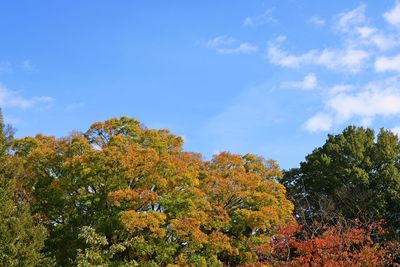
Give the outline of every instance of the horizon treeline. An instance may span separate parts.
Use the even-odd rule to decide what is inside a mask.
[[[298,167],[283,172],[275,161],[251,154],[240,155],[223,152],[213,156],[212,160],[204,160],[200,154],[182,150],[183,139],[165,130],[149,129],[133,118],[123,117],[92,124],[87,131],[60,138],[39,134],[34,137],[14,138],[12,127],[5,125],[0,115],[0,266],[259,266],[400,266],[400,142],[398,136],[383,128],[377,133],[368,128],[349,126],[340,134],[328,136],[325,144],[312,151]]]

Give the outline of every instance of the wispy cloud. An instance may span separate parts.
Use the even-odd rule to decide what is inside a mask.
[[[307,21],[311,24],[317,27],[323,27],[326,23],[326,21],[320,17],[318,16],[313,16]]]
[[[372,66],[377,72],[392,71],[400,72],[400,56],[388,57],[383,55],[382,52],[387,51],[399,46],[400,42],[400,36],[398,32],[386,31],[373,26],[371,22],[366,15],[366,5],[362,4],[351,10],[340,13],[334,17],[335,33],[340,35],[340,42],[336,47],[320,49],[314,48],[304,52],[288,52],[282,48],[283,44],[286,39],[286,36],[281,36],[269,42],[267,49],[267,54],[269,61],[273,64],[290,68],[298,68],[307,65],[323,66],[329,69],[356,74]],[[400,4],[396,2],[396,6],[391,10],[385,13],[384,16],[389,23],[394,24],[398,11],[400,16]],[[369,64],[372,59],[376,64]],[[315,16],[313,21],[317,21]]]
[[[335,32],[340,34],[342,42],[337,48],[311,49],[302,53],[290,53],[281,48],[287,37],[280,37],[269,43],[267,50],[268,59],[271,63],[282,67],[293,68],[299,68],[306,65],[322,66],[328,69],[343,71],[347,73],[366,75],[365,70],[372,70],[382,73],[390,71],[400,73],[400,54],[389,56],[384,52],[399,46],[399,36],[397,32],[392,32],[374,27],[366,14],[366,5],[362,4],[351,10],[338,14],[335,18]],[[400,117],[400,84],[399,79],[395,77],[366,83],[361,85],[341,84],[335,85],[323,92],[321,101],[324,105],[322,110],[318,111],[305,122],[304,126],[309,132],[327,131],[336,125],[341,125],[357,119],[361,125],[370,125],[378,117]],[[395,26],[400,26],[400,5],[398,1],[394,8],[383,14],[387,22]],[[282,83],[287,87],[294,87],[306,89],[308,84],[311,89],[313,82],[312,76],[306,76],[303,81]]]
[[[366,9],[366,5],[362,4],[350,11],[342,13],[338,15],[336,23],[336,28],[340,33],[345,34],[345,40],[348,45],[355,47],[375,47],[381,50],[388,50],[398,45],[398,35],[391,33],[387,34],[375,27],[371,26],[369,19],[365,16]]]
[[[222,46],[227,46],[231,45],[235,43],[235,39],[232,37],[224,35],[220,35],[222,36],[218,36],[207,41],[206,41],[205,45],[207,48],[214,49],[218,48]]]
[[[400,74],[400,54],[397,50],[400,46],[400,32],[395,27],[378,26],[366,15],[367,5],[361,4],[351,9],[333,16],[331,35],[338,38],[336,44],[320,47],[313,47],[303,50],[290,50],[285,47],[287,36],[280,36],[268,42],[266,49],[266,57],[271,64],[285,68],[304,71],[303,67],[309,69],[309,73],[301,80],[285,81],[279,85],[284,88],[296,88],[305,90],[320,89],[313,91],[313,95],[317,97],[321,108],[313,109],[314,115],[302,120],[302,126],[310,132],[327,131],[337,126],[356,121],[362,125],[371,125],[377,118],[400,117],[400,77],[388,78],[387,73],[394,72],[398,75]],[[253,104],[259,100],[251,101],[248,96],[255,94],[263,95],[253,90],[242,96],[242,100],[214,118],[210,125],[217,127],[222,120],[233,121],[241,114],[239,110],[245,110],[255,117],[266,109]],[[229,36],[220,36],[207,41],[207,47],[213,49],[222,54],[235,53],[253,53],[258,50],[249,43],[242,43]],[[347,82],[330,85],[323,88],[319,85],[320,72],[334,71],[334,75],[341,76],[345,82],[348,74],[357,77],[356,81],[365,81],[352,84]],[[385,21],[391,26],[400,27],[400,0],[393,7],[382,15]],[[263,15],[245,18],[243,26],[252,26],[274,22],[272,15],[272,10],[267,10]],[[312,16],[307,22],[317,27],[322,27],[327,24],[327,20],[317,16]],[[369,78],[372,72],[380,73],[379,80]],[[257,123],[261,123],[261,120],[255,120],[251,127],[255,128]],[[231,132],[227,126],[223,131]],[[328,79],[322,84],[330,84]]]
[[[317,78],[315,74],[313,73],[308,73],[310,74],[306,75],[302,81],[290,81],[284,82],[280,85],[283,87],[288,88],[295,88],[307,90],[315,89],[317,86]]]
[[[330,95],[334,95],[345,92],[350,92],[348,91],[354,90],[355,87],[353,85],[345,84],[337,84],[339,85],[335,85],[328,90],[328,94]]]
[[[11,108],[26,109],[31,108],[38,105],[47,105],[55,100],[51,97],[47,96],[34,96],[29,98],[25,97],[22,96],[19,92],[15,91],[9,89],[3,85],[0,84],[0,107],[5,108]]]
[[[235,39],[232,37],[224,35],[221,36],[218,36],[209,40],[205,42],[205,46],[209,49],[215,50],[217,52],[221,54],[250,54],[255,53],[259,50],[257,46],[247,42],[239,42]]]
[[[326,131],[330,130],[332,126],[332,120],[331,116],[325,113],[319,112],[307,120],[305,124],[305,128],[309,131],[311,132]]]
[[[400,56],[391,57],[380,56],[378,51],[387,51],[399,45],[400,41],[399,35],[395,33],[386,32],[370,25],[370,20],[365,16],[366,9],[366,5],[362,4],[351,10],[338,14],[335,18],[335,28],[342,36],[343,44],[336,48],[312,49],[302,53],[291,53],[284,50],[282,45],[286,37],[281,36],[270,42],[267,48],[267,54],[269,61],[273,64],[290,68],[298,68],[305,65],[312,65],[323,66],[329,69],[353,73],[359,73],[368,67],[368,63],[370,59],[376,57],[375,70],[381,72],[392,70],[400,72]],[[398,11],[400,15],[400,5],[398,2],[393,9],[385,13],[384,17],[391,23],[395,23],[396,15]],[[313,17],[313,21],[318,22],[317,17]]]
[[[277,19],[273,17],[272,13],[273,13],[274,8],[270,8],[265,11],[260,15],[255,16],[251,17],[246,17],[244,20],[242,25],[245,27],[261,25],[263,25],[271,23],[277,23],[278,21]]]
[[[399,55],[392,57],[378,57],[376,61],[374,66],[376,71],[378,72],[395,71],[400,73],[400,53]]]
[[[282,36],[277,38],[274,42],[270,42],[267,49],[267,54],[269,61],[273,64],[290,68],[297,68],[304,65],[319,65],[330,69],[355,73],[361,71],[364,67],[364,63],[370,56],[368,52],[361,49],[357,49],[349,47],[343,50],[329,49],[325,49],[321,50],[313,49],[301,54],[291,54],[285,51],[281,48],[281,44],[287,38]]]
[[[258,50],[257,46],[254,45],[249,43],[242,43],[237,46],[238,47],[228,48],[221,48],[217,49],[218,52],[222,54],[234,54],[238,53],[249,54],[257,52]]]
[[[366,6],[365,4],[361,4],[356,8],[352,10],[346,12],[340,13],[337,17],[337,24],[336,26],[339,31],[345,32],[349,32],[354,31],[354,29],[365,23],[366,23],[367,19],[365,15]]]
[[[335,86],[331,89],[325,102],[324,110],[311,117],[306,123],[306,127],[310,132],[320,131],[329,131],[334,124],[340,125],[354,119],[358,119],[360,124],[368,126],[372,123],[375,118],[379,116],[388,117],[395,117],[400,116],[400,81],[396,78],[389,78],[384,80],[372,82],[366,84],[358,87],[359,89],[355,90],[356,86],[346,85],[339,85]]]
[[[400,2],[398,1],[397,0],[394,8],[384,13],[383,16],[388,23],[394,26],[399,27],[400,27]]]
[[[386,34],[376,28],[365,26],[363,26],[356,29],[356,33],[358,33],[358,40],[354,40],[354,44],[358,41],[359,45],[374,46],[375,46],[381,50],[385,51],[391,49],[396,46],[398,45],[398,38],[397,36],[389,35]]]

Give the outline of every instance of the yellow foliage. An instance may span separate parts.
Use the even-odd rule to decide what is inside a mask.
[[[151,233],[157,236],[161,237],[165,235],[165,229],[161,225],[165,222],[166,216],[164,213],[151,211],[149,212],[137,212],[133,210],[128,211],[122,212],[121,216],[121,220],[129,231],[133,232],[147,230]]]

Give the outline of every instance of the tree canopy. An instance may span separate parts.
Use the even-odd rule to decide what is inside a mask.
[[[37,219],[32,216],[29,209],[29,204],[27,200],[19,190],[19,181],[16,176],[20,172],[19,165],[7,153],[10,148],[12,140],[12,131],[10,127],[4,124],[2,115],[0,110],[0,266],[33,266],[45,264],[50,264],[40,252],[44,244],[47,233],[45,227],[39,223]]]
[[[389,131],[381,130],[376,137],[371,129],[349,127],[341,134],[328,136],[326,143],[313,151],[299,167],[282,173],[276,161],[251,154],[240,155],[222,151],[207,161],[199,154],[183,150],[183,139],[166,130],[149,129],[136,120],[128,116],[95,123],[85,132],[75,132],[63,138],[42,135],[13,139],[11,128],[5,126],[1,118],[0,150],[0,266],[259,266],[392,266],[400,262],[399,228],[400,186],[399,162],[400,149],[398,137]]]
[[[329,135],[324,145],[316,149],[306,157],[305,161],[300,164],[300,168],[296,168],[286,172],[284,181],[289,193],[289,197],[297,206],[296,215],[304,221],[324,220],[333,222],[341,216],[348,219],[358,219],[367,224],[383,220],[390,226],[391,232],[398,240],[400,225],[400,145],[398,136],[390,131],[381,129],[376,137],[373,130],[359,127],[349,126],[341,134]]]
[[[256,261],[262,256],[258,251],[269,242],[276,229],[290,221],[293,205],[286,199],[284,187],[276,181],[282,174],[276,162],[249,154],[243,156],[222,152],[209,161],[204,161],[199,154],[182,151],[183,140],[166,130],[149,130],[134,119],[123,117],[93,124],[87,132],[60,139],[41,135],[19,139],[14,144],[14,155],[24,167],[23,181],[25,190],[30,191],[34,200],[31,205],[35,214],[39,214],[49,230],[45,253],[56,258],[57,262],[63,266],[79,264],[95,266],[113,264],[121,265],[160,266],[171,264],[204,266],[237,265]]]

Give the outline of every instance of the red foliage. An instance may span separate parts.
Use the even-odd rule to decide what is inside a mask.
[[[373,224],[366,228],[355,222],[351,223],[341,224],[320,229],[319,233],[312,233],[305,231],[305,227],[292,224],[282,228],[271,243],[273,252],[267,261],[275,266],[325,266],[329,267],[344,266],[400,266],[396,261],[398,261],[400,250],[400,243],[397,242],[379,243],[373,241],[378,237],[382,237],[384,233],[380,224]]]

